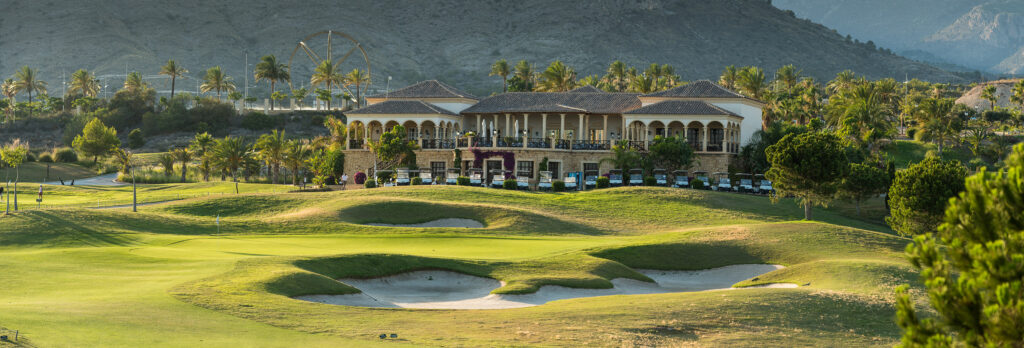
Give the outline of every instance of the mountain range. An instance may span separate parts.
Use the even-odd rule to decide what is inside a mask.
[[[673,65],[684,80],[716,79],[726,65],[755,65],[765,68],[768,77],[781,65],[795,64],[807,75],[826,81],[847,68],[870,78],[910,76],[932,81],[963,82],[962,76],[860,43],[851,42],[827,27],[792,15],[763,0],[614,0],[572,1],[528,0],[521,1],[307,0],[299,2],[261,0],[233,1],[79,0],[0,1],[0,76],[8,76],[23,64],[38,69],[53,95],[59,95],[61,78],[80,68],[96,72],[109,92],[119,86],[126,71],[139,71],[164,94],[170,86],[166,78],[156,75],[163,63],[172,58],[190,70],[189,78],[178,82],[178,90],[194,90],[202,71],[217,64],[242,88],[246,73],[261,55],[273,54],[286,64],[301,40],[310,34],[331,29],[351,36],[367,53],[373,76],[373,90],[384,90],[427,79],[438,79],[483,96],[501,90],[501,79],[488,76],[490,64],[499,59],[530,60],[541,70],[551,61],[560,60],[575,68],[579,76],[602,74],[610,62],[617,59],[642,68],[653,62]],[[303,49],[297,51],[293,76],[296,88],[308,84],[312,64]],[[347,59],[342,70],[365,69],[367,64],[358,52]],[[356,44],[336,36],[334,59],[344,55]],[[306,42],[312,52],[326,57],[324,35]],[[265,83],[255,88],[267,90]]]
[[[970,69],[1000,74],[1024,74],[1024,1],[1016,0],[774,0],[773,4],[781,8],[794,11],[797,16],[815,21],[836,29],[843,34],[849,34],[861,41],[872,41],[880,46],[887,47],[902,55],[946,67],[963,70]]]

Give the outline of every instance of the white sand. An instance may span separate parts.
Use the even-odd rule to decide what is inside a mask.
[[[339,295],[312,295],[295,297],[302,300],[330,304],[367,307],[453,309],[500,309],[536,306],[556,300],[613,295],[655,294],[663,293],[741,289],[730,287],[735,283],[784,267],[776,265],[750,264],[746,265],[735,265],[699,271],[671,271],[637,270],[658,282],[651,283],[628,279],[613,279],[613,289],[581,289],[558,286],[543,286],[536,293],[521,295],[494,295],[489,292],[505,284],[493,279],[477,277],[449,271],[420,271],[373,279],[339,279],[344,283],[362,290],[361,294]],[[795,288],[797,284],[769,284],[761,287]]]
[[[423,223],[413,224],[395,224],[373,223],[367,223],[364,225],[390,227],[431,227],[454,228],[484,228],[485,226],[481,223],[472,219],[454,218],[444,218]]]

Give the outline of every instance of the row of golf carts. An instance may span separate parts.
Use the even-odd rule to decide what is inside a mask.
[[[695,171],[692,178],[686,170],[674,171],[671,183],[665,170],[656,169],[652,172],[655,186],[669,186],[679,188],[697,187],[693,183],[700,180],[700,188],[717,191],[762,194],[769,194],[773,192],[772,183],[761,174],[738,173],[733,175],[738,179],[734,181],[729,178],[729,173],[715,172],[709,177],[707,171]],[[514,179],[518,189],[530,189],[529,175],[513,176],[511,171],[503,170],[491,170],[489,177],[485,177],[483,169],[473,168],[468,171],[471,186],[477,186],[501,188],[505,180]],[[422,185],[457,185],[457,179],[461,174],[459,169],[450,168],[443,178],[435,178],[432,172],[406,169],[399,169],[395,174],[395,180],[391,185],[410,185],[415,177],[419,177]],[[587,171],[585,172],[571,172],[561,179],[568,191],[595,188],[599,175],[597,171]],[[621,170],[614,169],[609,172],[609,183],[611,187],[626,186],[640,186],[645,184],[641,169],[631,169],[625,178]],[[551,171],[541,171],[537,189],[542,190],[551,190],[554,180]]]

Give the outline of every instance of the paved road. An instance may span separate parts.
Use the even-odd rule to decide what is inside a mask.
[[[88,178],[74,180],[74,185],[84,185],[107,186],[118,186],[127,185],[129,184],[115,181],[118,175],[117,173],[112,173]],[[61,185],[61,181],[53,181],[49,182],[45,182],[44,184],[53,185]],[[71,180],[65,180],[65,185],[71,185]]]

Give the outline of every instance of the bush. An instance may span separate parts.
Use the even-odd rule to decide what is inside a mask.
[[[703,189],[704,187],[704,182],[701,180],[694,180],[690,182],[693,189]]]
[[[376,188],[377,186],[376,182],[371,180],[365,182],[364,185],[365,188]]]
[[[25,154],[24,162],[35,162],[37,157],[30,152]]]
[[[423,181],[421,177],[413,177],[411,180],[411,185],[422,185],[423,183]]]
[[[57,162],[66,163],[73,163],[78,161],[78,156],[76,152],[72,149],[68,148],[64,148],[56,151],[54,157]]]
[[[610,179],[607,177],[600,177],[596,179],[596,188],[606,188],[610,187]]]
[[[514,179],[505,179],[502,184],[502,188],[509,190],[513,190],[517,189],[518,185],[517,181]]]
[[[142,133],[140,129],[136,128],[129,132],[127,139],[127,146],[132,149],[136,149],[141,147],[145,145],[145,140]]]
[[[565,190],[565,185],[564,181],[558,180],[552,182],[552,187],[554,192],[564,192]]]
[[[354,177],[354,183],[358,185],[363,185],[366,180],[366,174],[362,172],[357,172]]]
[[[971,160],[970,160],[968,164],[968,167],[973,170],[978,170],[979,168],[987,166],[987,162],[980,158],[975,158]]]
[[[241,122],[241,126],[246,129],[253,130],[265,130],[275,128],[279,122],[272,116],[259,112],[251,112],[244,115]]]
[[[458,186],[469,186],[471,182],[470,178],[465,176],[459,176],[456,181]]]
[[[652,176],[648,176],[644,177],[644,185],[647,186],[656,186],[657,184],[657,180]]]
[[[52,156],[48,153],[41,153],[38,159],[40,161],[38,162],[51,163],[53,162],[53,160]]]

